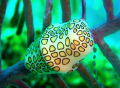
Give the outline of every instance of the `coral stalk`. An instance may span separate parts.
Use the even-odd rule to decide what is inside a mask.
[[[27,39],[28,47],[34,40],[34,30],[33,23],[32,10],[31,1],[29,0],[23,0],[24,6],[25,15],[25,19],[27,27]]]
[[[103,39],[103,37],[104,37],[118,31],[120,28],[120,15],[119,15],[117,16],[113,19],[113,20],[105,22],[107,23],[102,23],[104,24],[97,26],[99,27],[94,28],[91,30],[93,37],[95,41],[96,42],[103,53],[103,54],[108,60],[110,62],[120,78],[120,68],[118,68],[120,65],[120,60],[119,59],[115,54],[105,42]]]
[[[114,18],[114,19],[109,22],[108,21],[102,24],[103,25],[98,25],[98,26],[91,29],[91,31],[93,35],[96,34],[102,37],[104,37],[118,31],[120,28],[120,13],[119,15]]]
[[[90,88],[101,88],[98,82],[97,81],[92,75],[86,67],[81,63],[80,64],[77,69],[77,70],[82,78],[83,78]]]
[[[71,14],[70,11],[70,4],[69,0],[61,0],[62,13],[62,21],[65,22],[69,21],[70,19]]]
[[[27,84],[20,80],[16,80],[18,81],[15,81],[15,84],[17,88],[30,88]]]
[[[107,19],[108,21],[113,19],[114,18],[113,11],[113,4],[112,0],[103,0],[104,5],[107,15]]]
[[[24,16],[24,7],[22,13],[22,14],[20,19],[18,25],[17,29],[16,34],[19,35],[23,32],[22,31],[24,24],[25,19]]]
[[[84,0],[82,0],[82,18],[86,20],[86,1]]]
[[[112,65],[119,77],[120,79],[120,67],[119,69],[120,65],[120,61],[117,55],[115,55],[115,54],[106,43],[99,35],[96,35],[96,39],[97,43],[103,54]],[[104,48],[103,49],[103,47],[104,47]]]
[[[19,17],[19,10],[20,0],[18,0],[16,4],[14,14],[10,22],[11,24],[11,26],[17,26],[19,19],[20,15]]]
[[[51,24],[51,16],[52,4],[52,0],[48,0],[46,1],[46,5],[45,18],[43,24],[43,30],[44,32],[45,28]]]
[[[24,65],[24,61],[21,61],[11,66],[6,69],[4,69],[0,75],[0,84],[0,88],[3,88],[1,86],[8,85],[10,85],[17,80],[19,80],[23,77],[25,77],[31,73]]]
[[[4,18],[5,13],[7,5],[7,1],[9,0],[1,0],[0,13],[0,74],[2,69],[1,64],[1,35],[2,25]]]
[[[50,75],[55,84],[58,88],[69,88],[63,79],[57,74],[52,74]]]

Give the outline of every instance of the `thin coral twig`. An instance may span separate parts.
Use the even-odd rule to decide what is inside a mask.
[[[31,0],[23,0],[24,6],[25,15],[25,19],[27,27],[27,39],[28,47],[34,40],[34,33],[33,20],[32,13]]]
[[[101,25],[99,25],[91,29],[92,34],[95,35],[93,34],[97,35],[96,34],[102,37],[104,37],[118,31],[120,28],[120,13],[119,15],[114,18],[114,19],[109,22],[108,21],[104,23]]]
[[[62,13],[62,21],[65,22],[69,21],[70,19],[71,14],[70,9],[70,4],[69,0],[61,0]]]
[[[84,0],[82,0],[82,18],[86,20],[86,1]]]
[[[120,79],[120,61],[117,55],[115,55],[115,54],[106,43],[99,35],[96,35],[96,39],[97,43],[103,54],[112,65],[119,77]],[[103,47],[104,47],[104,48],[103,49]]]
[[[83,78],[90,88],[101,88],[101,87],[97,81],[92,75],[86,67],[81,63],[80,64],[77,69],[77,70],[82,78]]]
[[[17,88],[30,88],[27,84],[20,80],[18,80],[14,82]]]
[[[10,22],[11,24],[11,26],[17,26],[19,19],[19,10],[20,0],[18,0],[16,4],[14,14]]]
[[[24,16],[24,7],[22,13],[22,14],[20,19],[18,25],[16,33],[18,35],[20,35],[22,32],[25,19]]]
[[[107,15],[107,20],[109,21],[113,19],[114,18],[113,11],[113,4],[112,0],[103,0],[104,5]]]
[[[24,65],[24,61],[21,61],[11,66],[6,69],[4,69],[0,75],[0,84],[0,88],[3,88],[1,86],[8,85],[14,84],[12,83],[15,82],[17,80],[19,80],[23,77],[25,77],[31,73]]]
[[[43,24],[43,30],[44,32],[45,28],[51,24],[51,16],[52,4],[52,0],[48,0],[46,1],[46,5],[45,18]]]
[[[2,70],[1,67],[2,69],[1,64],[1,35],[2,25],[4,18],[5,13],[7,5],[7,1],[9,0],[1,0],[0,13],[0,74]]]
[[[53,80],[55,85],[59,88],[70,88],[68,86],[62,78],[57,74],[52,74],[50,75]]]

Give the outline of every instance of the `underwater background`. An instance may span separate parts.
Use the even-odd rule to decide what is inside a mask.
[[[1,36],[2,64],[2,69],[5,69],[10,66],[24,59],[24,55],[27,48],[27,31],[25,22],[24,25],[23,30],[21,35],[16,35],[17,25],[17,24],[22,13],[23,8],[23,4],[22,0],[20,0],[19,5],[17,12],[17,14],[15,14],[15,9],[17,5],[18,0],[8,0],[8,3],[3,25],[2,30]],[[88,55],[82,61],[86,68],[90,70],[91,73],[93,73],[93,69],[94,67],[97,71],[98,81],[99,82],[106,88],[120,88],[120,80],[118,76],[112,66],[109,62],[103,55],[96,43],[95,46],[97,49],[95,63],[96,61],[96,65],[97,66],[93,67],[92,62],[94,61],[93,57],[94,53],[92,52]],[[86,0],[86,20],[90,28],[92,28],[106,21],[107,19],[105,10],[103,5],[103,1],[101,0]],[[35,33],[35,39],[37,39],[41,34],[43,26],[44,15],[45,11],[46,0],[31,0],[32,4],[32,10],[33,18]],[[23,81],[27,83],[32,88],[57,88],[54,84],[50,76],[45,74],[46,75],[31,75],[23,79]],[[64,80],[69,86],[71,88],[89,88],[83,79],[82,79],[77,71],[67,74],[60,74]],[[104,39],[109,46],[120,59],[120,31],[117,31],[117,32],[105,37],[104,38]],[[53,0],[52,17],[52,23],[50,24],[57,23],[61,23],[62,21],[62,12],[60,2],[60,0]],[[71,14],[71,19],[79,18],[82,17],[82,9],[81,0],[70,0]],[[113,0],[113,4],[114,8],[113,7],[114,15],[117,16],[120,12],[120,5],[119,7],[120,0]],[[13,87],[8,87],[11,88],[15,88]]]

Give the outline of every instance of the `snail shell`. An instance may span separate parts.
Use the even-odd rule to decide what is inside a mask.
[[[41,37],[31,44],[29,48],[27,50],[25,56],[25,66],[32,71],[35,72],[42,74],[46,74],[61,73],[69,73],[74,71],[78,66],[80,62],[84,57],[90,53],[93,48],[94,42],[90,32],[87,24],[84,20],[80,19],[75,19],[73,20],[68,21],[70,22],[55,24],[51,25],[46,28]]]

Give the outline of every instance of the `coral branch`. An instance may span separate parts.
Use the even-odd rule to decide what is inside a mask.
[[[22,32],[23,27],[25,18],[24,17],[24,7],[22,13],[22,14],[20,19],[18,25],[16,33],[18,35],[20,35]]]
[[[19,11],[19,6],[20,0],[18,0],[16,4],[14,14],[10,22],[11,24],[11,26],[17,26],[19,19],[19,13],[18,9]]]
[[[70,11],[70,5],[69,0],[61,0],[62,12],[62,21],[65,22],[69,21],[70,19],[71,14]]]
[[[20,80],[15,81],[16,84],[15,84],[17,88],[30,88],[27,84]]]
[[[52,0],[48,0],[46,1],[46,5],[45,18],[43,24],[43,30],[44,32],[45,28],[51,24],[51,16],[52,4]]]
[[[1,0],[0,11],[0,74],[1,72],[1,35],[2,25],[4,18],[5,13],[7,5],[7,1],[9,0]]]
[[[58,88],[69,88],[63,79],[57,74],[52,74],[50,75],[53,80],[55,84]]]
[[[120,61],[118,57],[117,58],[117,54],[116,56],[115,54],[105,42],[99,35],[96,35],[96,40],[99,47],[103,53],[103,54],[112,65],[119,77],[120,79]],[[103,47],[104,47],[104,48],[103,49]]]
[[[82,18],[86,20],[86,1],[84,0],[82,0]]]
[[[3,88],[1,86],[8,85],[14,84],[12,83],[15,82],[17,80],[19,80],[23,77],[25,77],[31,73],[24,65],[24,61],[21,61],[19,62],[14,65],[13,65],[2,71],[1,75],[0,73],[0,88]]]
[[[113,19],[114,18],[113,11],[113,5],[112,0],[103,0],[104,5],[107,15],[107,19],[108,21]]]
[[[114,18],[114,19],[109,22],[107,20],[107,22],[103,24],[98,26],[98,27],[92,29],[91,31],[94,39],[96,43],[97,43],[104,55],[112,65],[120,78],[120,67],[119,69],[120,64],[120,60],[119,59],[109,47],[104,41],[102,38],[115,32],[119,30],[120,28],[120,15]]]
[[[99,25],[96,27],[91,29],[91,31],[93,35],[93,38],[95,34],[96,36],[96,34],[102,37],[104,37],[113,33],[119,30],[120,28],[120,13],[119,15],[114,18],[114,19],[109,22],[108,21],[102,24],[103,25]]]
[[[97,81],[96,80],[88,70],[89,69],[85,68],[83,64],[81,62],[80,65],[79,65],[77,70],[82,78],[83,78],[90,88],[101,88]]]
[[[7,3],[8,0],[1,0],[0,13],[0,29],[2,26],[2,24],[5,13],[6,9]]]
[[[28,47],[34,40],[34,30],[33,23],[32,10],[31,4],[30,0],[23,0],[24,6],[25,15],[25,19],[27,27],[27,39]]]

